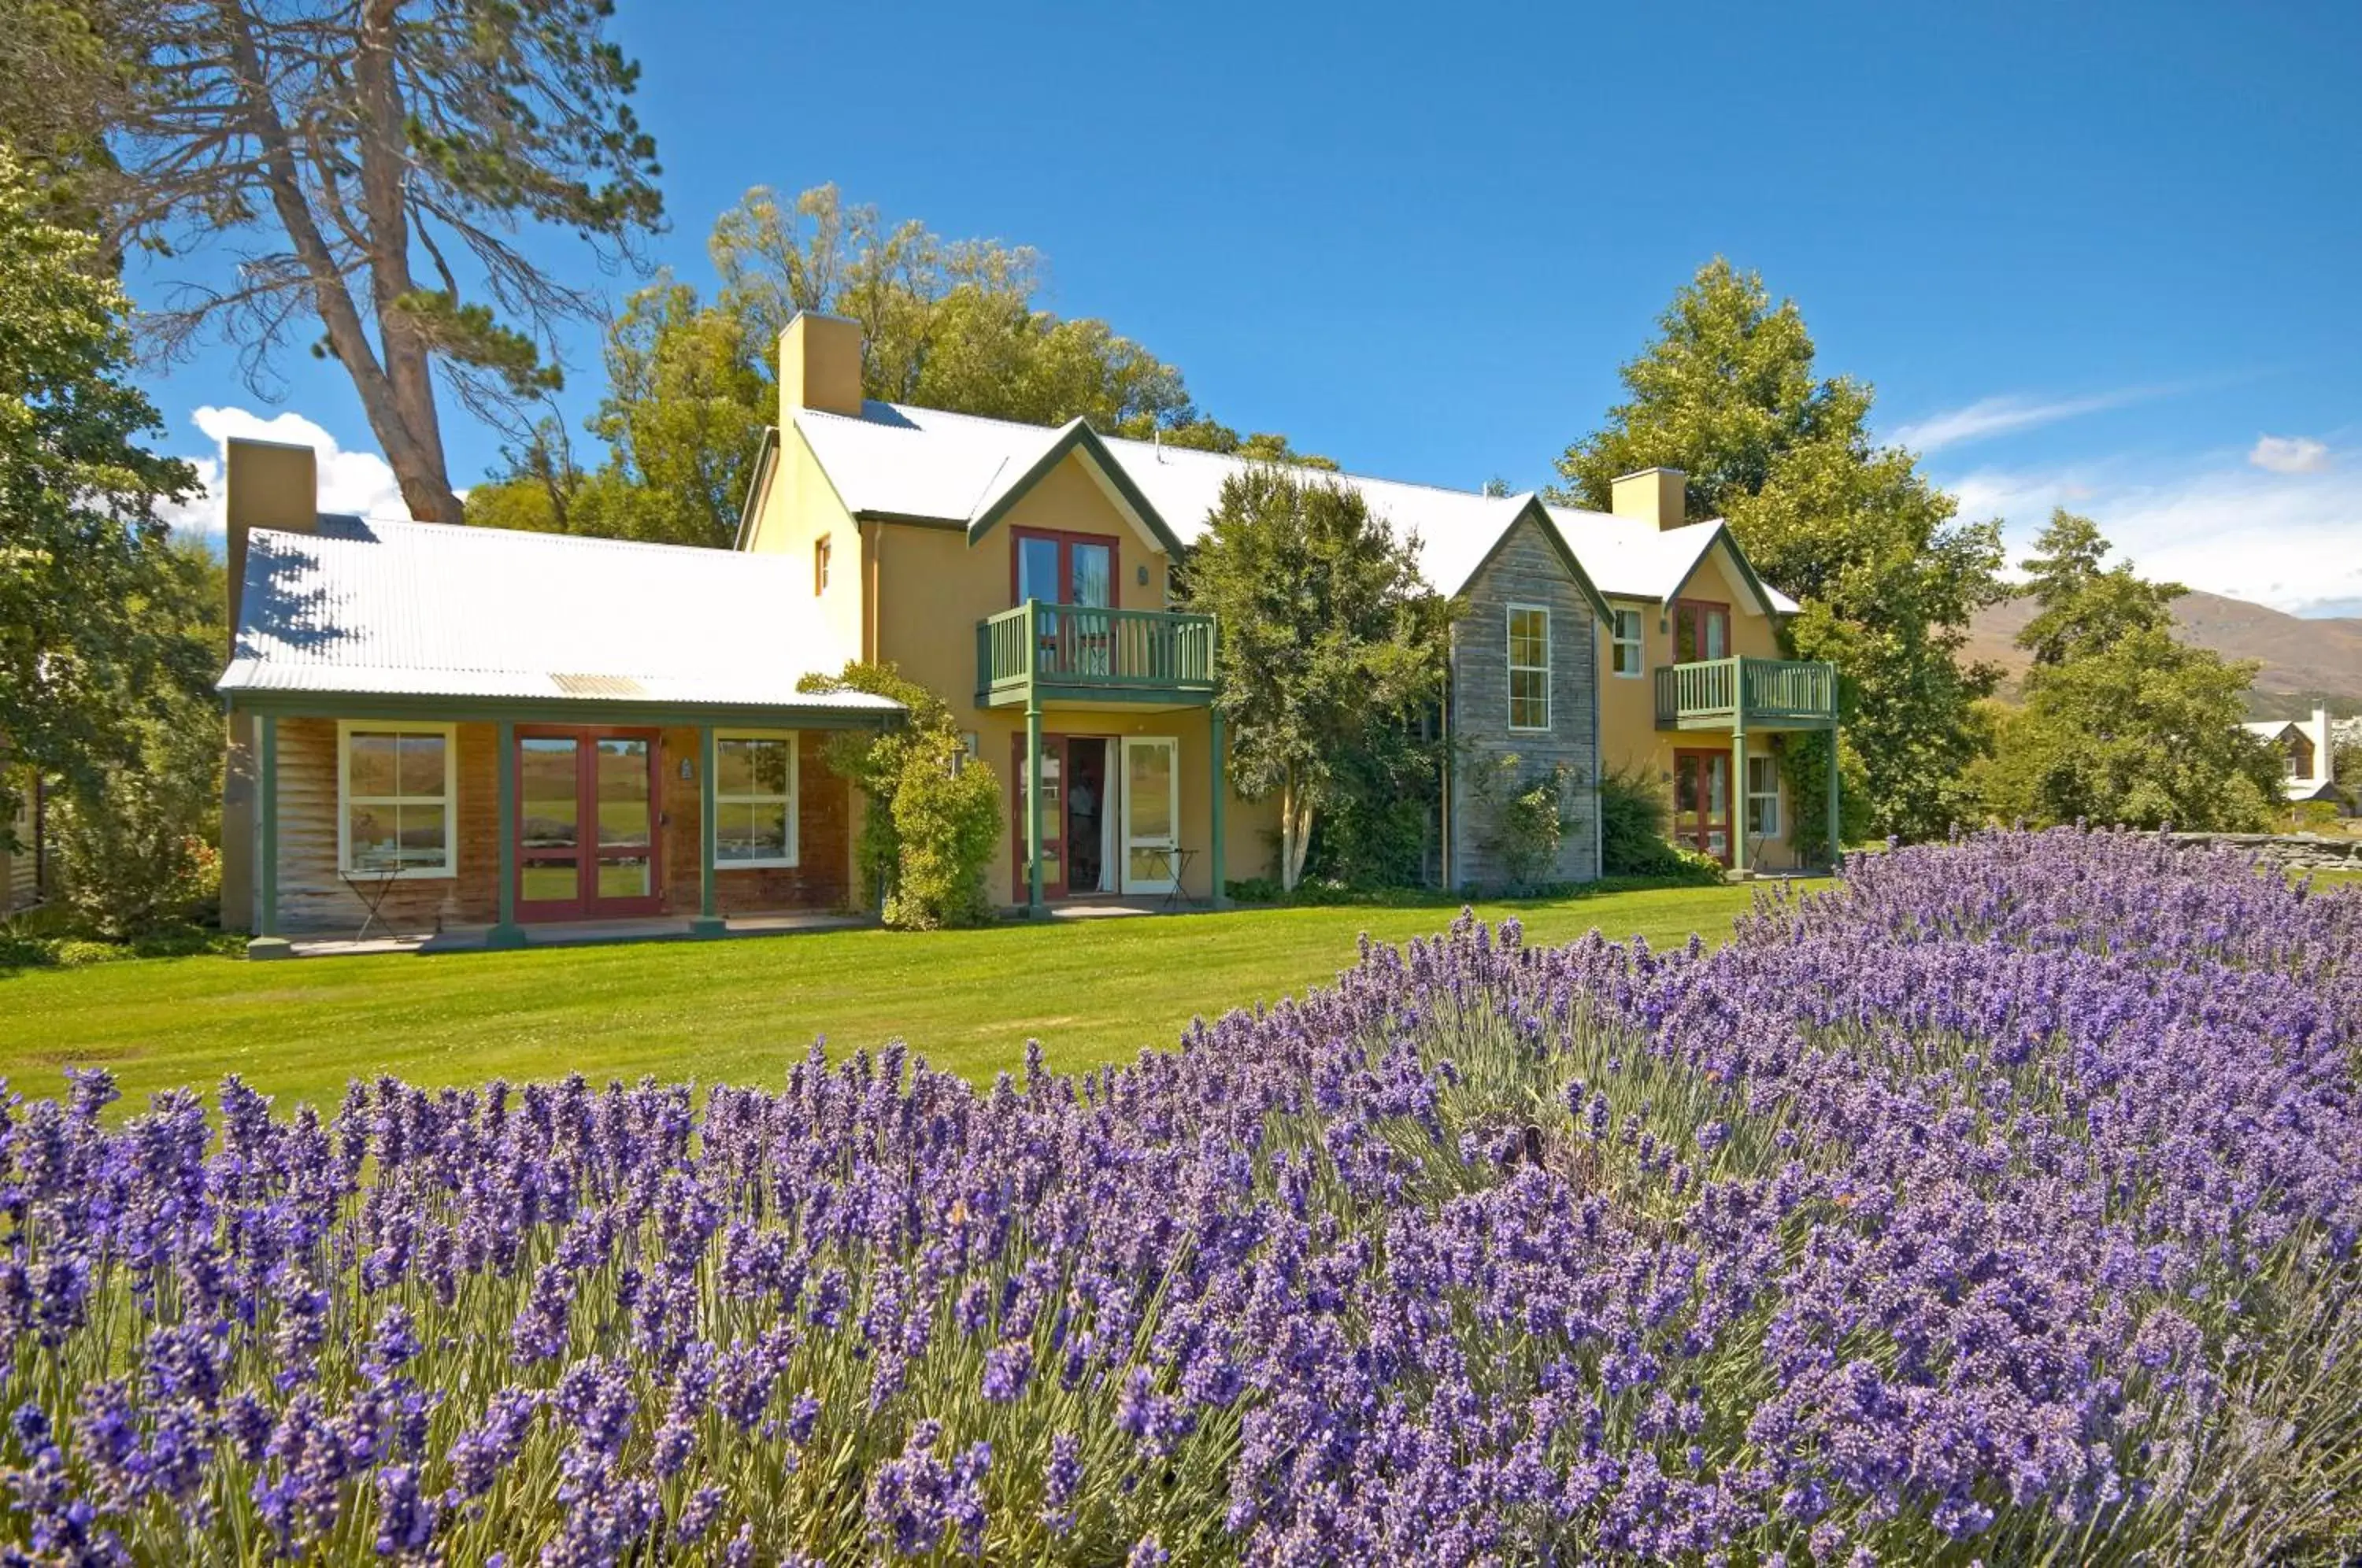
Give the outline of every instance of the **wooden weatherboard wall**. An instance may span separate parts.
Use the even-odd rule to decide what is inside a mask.
[[[365,906],[337,875],[337,720],[291,716],[278,721],[279,889],[281,931],[300,935],[350,935],[360,926]],[[475,722],[457,723],[457,875],[397,879],[386,892],[376,929],[410,933],[491,924],[498,918],[498,724]],[[790,868],[719,869],[715,895],[721,913],[839,909],[849,905],[850,788],[826,766],[822,731],[800,735],[798,806],[799,865]],[[679,725],[661,730],[659,767],[664,906],[667,914],[694,914],[700,903],[701,792],[694,764],[699,753],[697,729]]]
[[[1456,758],[1450,804],[1451,881],[1454,888],[1485,889],[1507,882],[1498,856],[1485,846],[1496,827],[1474,785],[1474,774],[1515,755],[1518,793],[1557,764],[1571,769],[1564,798],[1568,823],[1551,881],[1588,881],[1599,876],[1596,784],[1599,764],[1595,640],[1599,634],[1592,605],[1536,518],[1522,517],[1462,595],[1467,610],[1454,628],[1450,709]],[[1551,723],[1547,733],[1510,730],[1507,628],[1511,604],[1545,606],[1551,613]]]

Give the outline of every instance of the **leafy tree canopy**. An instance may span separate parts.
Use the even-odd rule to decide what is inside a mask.
[[[159,506],[191,493],[196,478],[187,464],[150,453],[140,438],[162,428],[155,408],[129,380],[128,304],[89,235],[48,221],[41,194],[13,155],[0,147],[0,745],[47,772],[84,787],[133,752],[138,723],[210,683],[218,649],[202,605],[209,580],[195,556],[171,548]]]
[[[1280,435],[1240,435],[1203,415],[1189,400],[1179,371],[1098,319],[1060,317],[1035,304],[1045,277],[1038,253],[989,239],[946,240],[914,220],[889,225],[873,206],[847,204],[833,185],[820,185],[787,202],[758,187],[716,222],[710,250],[722,285],[711,302],[669,277],[634,295],[607,335],[608,393],[587,427],[608,449],[605,462],[588,471],[574,463],[562,428],[547,421],[511,454],[508,472],[469,494],[469,521],[722,546],[731,542],[761,430],[777,417],[776,342],[799,310],[825,311],[858,321],[864,335],[863,392],[878,400],[1049,425],[1082,416],[1098,432],[1331,469],[1327,459],[1295,452]]]
[[[1994,755],[1976,768],[1970,780],[1993,815],[2044,825],[2072,822],[2203,830],[2253,830],[2267,827],[2279,802],[2279,763],[2272,749],[2240,726],[2256,665],[2182,645],[2172,636],[2169,603],[2183,591],[2180,585],[2141,580],[2128,563],[2103,570],[2108,545],[2091,520],[2057,511],[2026,563],[2040,612],[2017,640],[2036,654],[2023,710],[1996,712]]]
[[[1627,394],[1599,430],[1572,445],[1559,460],[1560,500],[1606,511],[1615,477],[1652,466],[1678,468],[1688,475],[1687,515],[1724,518],[1761,576],[1804,603],[1783,635],[1795,657],[1832,661],[1843,677],[1844,756],[1851,828],[1922,838],[1945,833],[1966,805],[1958,780],[1982,744],[1973,703],[1997,685],[1997,669],[1960,660],[1969,617],[2001,596],[1998,525],[1958,523],[1956,502],[1924,479],[1908,451],[1877,445],[1870,433],[1871,389],[1850,378],[1820,376],[1812,338],[1793,299],[1773,304],[1760,279],[1716,258],[1677,293],[1654,340],[1620,372]],[[1827,743],[1801,736],[1783,756],[1793,787],[1811,799],[1826,778]],[[1800,822],[1802,837],[1813,840],[1821,824]]]
[[[1302,872],[1316,812],[1335,800],[1342,760],[1366,751],[1374,735],[1402,725],[1440,695],[1447,670],[1451,604],[1427,588],[1417,569],[1415,539],[1396,536],[1356,491],[1311,473],[1259,464],[1227,481],[1188,565],[1186,593],[1190,607],[1220,617],[1220,709],[1230,728],[1231,778],[1247,799],[1278,794],[1282,805],[1282,886],[1292,889]]]

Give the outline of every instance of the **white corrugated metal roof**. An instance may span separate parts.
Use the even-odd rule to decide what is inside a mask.
[[[682,703],[892,713],[900,705],[865,693],[811,695],[795,690],[805,673],[838,670],[843,661],[820,646],[810,616],[810,570],[784,557],[434,524],[322,517],[316,535],[258,529],[249,537],[234,655],[218,686],[226,691],[275,691]]]
[[[851,512],[966,522],[977,517],[1064,434],[1045,426],[871,402],[860,418],[804,409],[795,420],[844,504]],[[1458,593],[1532,496],[1499,497],[1354,474],[1313,472],[1355,489],[1395,529],[1417,534],[1422,573],[1440,592]],[[1547,514],[1601,593],[1661,599],[1671,596],[1702,558],[1721,525],[1707,522],[1661,532],[1644,523],[1573,508],[1551,507]],[[1226,481],[1252,465],[1239,457],[1110,436],[1103,444],[1175,534],[1187,544],[1199,536]],[[1793,613],[1795,602],[1772,590],[1775,609]]]

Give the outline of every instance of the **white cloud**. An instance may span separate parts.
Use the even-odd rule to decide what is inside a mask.
[[[2330,467],[2329,449],[2323,442],[2309,437],[2299,436],[2288,437],[2262,435],[2248,454],[2247,460],[2254,467],[2279,474],[2301,474],[2323,472]]]
[[[1969,519],[2003,518],[2013,567],[2057,505],[2088,515],[2143,574],[2304,615],[2348,614],[2362,598],[2362,476],[2326,469],[2290,472],[2261,471],[2227,452],[2176,473],[2123,459],[2045,470],[1980,470],[1945,481]]]
[[[226,441],[235,436],[312,447],[317,455],[320,511],[327,513],[403,519],[410,515],[390,465],[374,452],[344,450],[325,428],[292,412],[267,417],[245,409],[207,405],[195,410],[192,423],[215,444],[213,455],[190,458],[198,474],[203,492],[168,513],[168,519],[177,530],[218,536],[224,529],[223,480]]]
[[[2027,429],[2161,395],[2167,389],[2136,388],[2077,398],[2041,400],[2015,394],[1989,397],[1899,427],[1891,437],[1895,443],[1924,454],[2003,434]]]

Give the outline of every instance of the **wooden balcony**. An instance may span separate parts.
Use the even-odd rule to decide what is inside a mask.
[[[979,707],[1016,706],[1033,701],[1103,701],[1178,706],[1205,706],[1214,691],[1215,622],[1209,615],[1058,604],[1031,601],[977,624],[977,701]]]
[[[1836,671],[1828,663],[1738,657],[1660,667],[1654,671],[1657,727],[1661,730],[1764,730],[1827,728],[1838,722]]]

